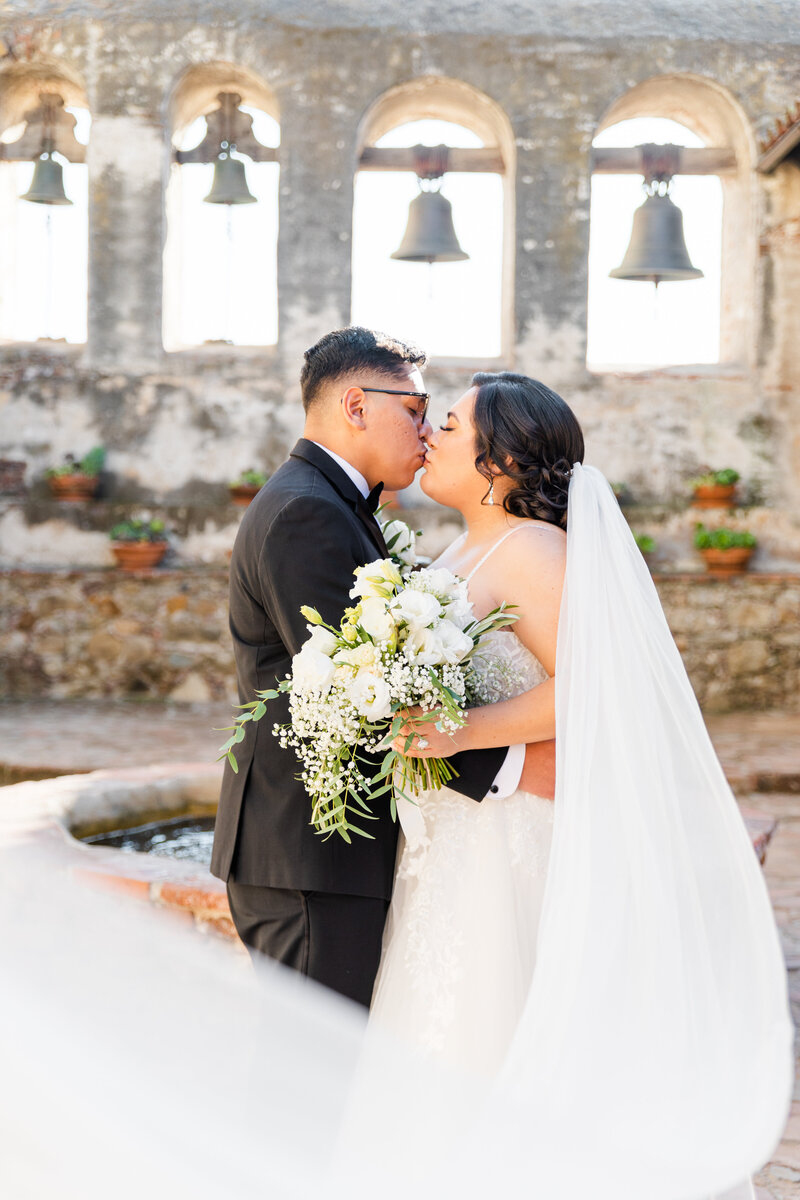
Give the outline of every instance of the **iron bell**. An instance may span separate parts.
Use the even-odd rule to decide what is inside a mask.
[[[682,213],[667,194],[648,194],[647,199],[634,213],[630,243],[620,266],[608,273],[613,278],[652,282],[689,280],[703,277],[703,271],[692,265],[684,239]]]
[[[240,160],[233,158],[228,152],[224,152],[215,160],[212,187],[204,201],[209,203],[230,205],[255,203],[258,199],[250,192],[247,182],[244,163]]]
[[[460,246],[454,228],[452,216],[452,205],[439,191],[421,191],[410,203],[407,227],[400,246],[391,256],[392,259],[413,262],[449,262],[466,260],[470,257]]]
[[[73,203],[65,194],[63,182],[63,172],[61,164],[53,158],[51,152],[44,150],[36,161],[29,191],[19,198],[32,202],[50,205],[72,205]]]

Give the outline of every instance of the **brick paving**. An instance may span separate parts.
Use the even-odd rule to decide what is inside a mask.
[[[175,705],[118,701],[46,702],[0,703],[0,776],[5,782],[104,768],[214,761],[222,735],[214,729],[229,723],[231,708],[226,704]],[[765,872],[785,951],[794,1021],[800,1029],[800,713],[757,712],[708,717],[709,730],[729,780],[744,806],[779,822],[768,851]],[[800,1041],[798,1037],[793,1105],[783,1141],[756,1181],[758,1200],[800,1200]]]

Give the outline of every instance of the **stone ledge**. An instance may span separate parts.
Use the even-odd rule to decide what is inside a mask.
[[[196,863],[82,843],[71,832],[85,827],[90,820],[109,829],[146,820],[158,811],[161,816],[176,815],[207,804],[218,795],[221,767],[183,763],[177,767],[151,766],[131,770],[101,771],[17,784],[0,789],[0,841],[32,841],[55,850],[58,860],[88,885],[162,907],[202,932],[210,932],[238,942],[228,903],[226,885]],[[756,854],[763,865],[777,822],[756,809],[741,809]]]

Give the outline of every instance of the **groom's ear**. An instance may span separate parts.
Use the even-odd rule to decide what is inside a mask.
[[[357,386],[351,386],[346,389],[340,398],[340,405],[344,419],[350,426],[363,430],[366,425],[365,414],[366,396],[363,390]]]

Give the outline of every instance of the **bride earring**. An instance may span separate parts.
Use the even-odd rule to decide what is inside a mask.
[[[493,476],[490,483],[490,487],[487,502],[488,505],[494,505],[494,478]]]

